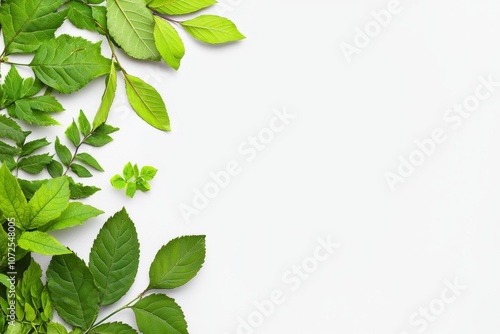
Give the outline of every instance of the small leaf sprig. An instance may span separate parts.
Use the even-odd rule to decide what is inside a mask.
[[[151,166],[143,166],[140,170],[137,164],[132,165],[129,161],[123,168],[123,175],[118,174],[112,177],[110,181],[112,186],[116,189],[126,189],[126,195],[131,198],[133,198],[137,190],[144,192],[150,191],[150,186],[149,181],[153,180],[158,170]]]

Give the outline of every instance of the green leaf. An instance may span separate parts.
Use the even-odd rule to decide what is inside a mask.
[[[137,334],[137,331],[128,325],[120,322],[114,322],[110,323],[105,323],[94,328],[92,332],[90,333],[95,334]]]
[[[91,196],[102,189],[99,188],[94,186],[86,186],[81,183],[76,183],[70,179],[70,193],[71,191],[70,198],[73,199],[80,199],[87,198]]]
[[[99,171],[104,172],[103,168],[102,168],[99,164],[90,154],[86,153],[80,153],[75,156],[75,159],[80,161],[95,169]]]
[[[143,192],[146,192],[150,190],[150,186],[148,182],[142,179],[139,179],[136,183],[138,189]]]
[[[47,170],[50,176],[54,178],[62,176],[64,171],[63,172],[63,167],[61,163],[56,160],[52,160],[52,162],[48,165],[47,166]]]
[[[4,38],[5,54],[20,53],[30,53],[36,51],[43,42],[53,39],[55,31],[61,26],[66,16],[66,11],[55,12],[57,9],[62,6],[65,0],[17,0],[7,2],[2,4],[0,12],[0,21]]]
[[[96,24],[92,14],[92,9],[89,5],[82,3],[73,1],[67,5],[68,11],[68,18],[71,23],[78,28],[93,31],[97,30]]]
[[[93,275],[98,287],[100,291],[100,300],[103,305],[109,305],[114,303],[124,296],[133,284],[138,269],[139,261],[139,243],[135,227],[124,208],[107,221],[102,228],[94,242],[90,255],[89,269]]]
[[[110,134],[119,130],[119,129],[106,124],[101,124],[103,125],[98,126],[90,136],[85,140],[85,144],[96,147],[101,147],[109,143],[114,140],[108,135]]]
[[[130,56],[138,59],[149,60],[160,60],[160,55],[155,46],[153,32],[154,22],[153,15],[150,10],[146,7],[146,2],[143,0],[107,0],[107,6],[108,28],[110,33],[113,38],[123,49]]]
[[[187,324],[185,320],[184,315],[180,307],[175,301],[175,300],[162,294],[154,294],[143,298],[132,306],[131,307],[136,317],[137,324],[141,332],[145,334],[156,334],[160,333],[179,334],[188,334],[187,328]]]
[[[0,154],[5,155],[17,156],[22,151],[17,147],[16,147],[9,145],[2,141],[0,141]]]
[[[26,139],[26,135],[19,126],[13,119],[9,118],[4,115],[0,115],[0,137],[9,139],[13,140],[18,144],[22,143]]]
[[[151,265],[149,274],[150,278],[149,289],[172,289],[184,285],[196,275],[203,265],[205,258],[205,236],[184,236],[179,238],[174,239],[160,249]]]
[[[134,174],[133,166],[131,162],[129,162],[124,166],[123,173],[124,179],[127,181],[131,180]]]
[[[147,181],[151,181],[155,176],[158,170],[155,168],[151,166],[145,166],[141,168],[140,177]]]
[[[14,159],[12,155],[0,154],[0,162],[1,162],[7,166],[9,170],[12,170],[17,167],[17,163]]]
[[[228,19],[219,16],[211,15],[202,15],[190,20],[189,20],[180,23],[190,35],[199,40],[211,44],[219,44],[241,40],[245,38],[238,30],[234,23]]]
[[[102,124],[106,122],[108,116],[113,102],[115,97],[116,90],[117,84],[117,76],[115,66],[112,61],[110,71],[107,77],[106,82],[106,87],[102,97],[102,100],[93,122],[93,128],[97,128]]]
[[[30,232],[23,232],[18,240],[18,245],[25,250],[33,252],[44,255],[59,255],[72,253],[67,248],[58,242],[55,238],[48,234],[44,232],[38,231],[34,231]]]
[[[47,325],[47,334],[68,334],[68,333],[65,327],[59,323],[51,322]]]
[[[46,153],[47,154],[28,156],[30,157],[23,158],[19,161],[18,166],[21,170],[31,174],[39,174],[46,166],[50,164],[53,160],[52,156]]]
[[[44,138],[40,139],[39,139],[23,144],[20,156],[23,157],[31,154],[43,147],[50,145],[50,142],[49,142]]]
[[[57,101],[55,97],[50,95],[44,95],[40,96],[25,98],[22,100],[26,102],[30,109],[53,113],[54,112],[60,112],[65,111],[61,104]]]
[[[77,202],[71,202],[58,218],[50,222],[44,230],[48,232],[48,231],[59,230],[80,225],[90,219],[96,217],[100,215],[104,212],[93,207],[89,205],[85,205],[81,203]]]
[[[80,164],[72,163],[70,167],[71,170],[78,176],[82,178],[86,178],[91,177],[93,176],[89,170]]]
[[[65,166],[69,166],[71,162],[72,158],[72,154],[68,147],[60,143],[60,141],[58,137],[56,137],[55,146],[56,153],[59,158],[61,161]]]
[[[106,7],[102,6],[92,6],[92,15],[94,19],[97,23],[96,22],[98,34],[99,33],[105,35],[106,35],[108,30],[107,27],[107,11]]]
[[[94,283],[94,279],[90,271],[82,260],[73,254],[52,257],[47,272],[47,282],[51,297],[55,307],[60,316],[69,324],[73,326],[79,327],[85,330],[91,327],[97,315],[99,307],[99,292]]]
[[[21,179],[18,179],[18,182],[26,198],[26,199],[30,200],[33,196],[36,191],[45,183],[48,181],[46,180],[39,180],[29,181]]]
[[[117,189],[122,189],[126,187],[127,183],[121,176],[117,174],[118,175],[113,176],[110,181],[113,187]]]
[[[44,112],[31,108],[30,103],[25,99],[16,101],[13,105],[9,106],[7,110],[11,116],[25,121],[30,124],[34,124],[44,126],[60,125],[56,120],[49,115]]]
[[[25,197],[17,181],[5,164],[4,163],[0,169],[0,210],[5,218],[14,218],[16,222],[16,226],[21,227],[28,218],[29,214],[29,208]]]
[[[76,147],[80,144],[80,133],[78,128],[74,120],[73,121],[70,126],[69,126],[65,132],[66,137],[69,139],[72,144]]]
[[[137,188],[136,183],[132,182],[131,183],[127,183],[126,190],[126,196],[130,197],[131,199],[135,195]]]
[[[49,180],[41,186],[39,190],[35,193],[29,203],[30,214],[28,222],[25,226],[26,229],[34,229],[42,226],[54,219],[58,218],[64,210],[68,207],[70,194],[68,178],[62,177]]]
[[[5,81],[2,87],[4,91],[8,98],[7,102],[11,103],[23,97],[22,91],[23,83],[23,78],[19,74],[15,66],[11,66],[10,70],[5,78]]]
[[[160,53],[164,61],[170,66],[176,70],[178,70],[180,66],[180,62],[185,54],[185,48],[182,40],[179,35],[175,29],[170,23],[163,19],[157,16],[154,16],[155,22],[154,32],[155,42],[156,46]]]
[[[88,119],[84,113],[81,109],[79,114],[78,121],[78,125],[83,136],[85,136],[89,135],[91,131],[91,127],[90,123]]]
[[[100,43],[92,43],[80,37],[74,37],[67,35],[62,35],[43,44],[36,53],[30,65],[38,78],[47,85],[65,94],[74,92],[82,88],[92,80],[107,73],[110,65],[111,61],[101,55]]]
[[[153,0],[148,4],[149,8],[150,8],[159,13],[169,15],[180,15],[192,13],[208,7],[213,5],[218,2],[214,0]]]
[[[126,92],[130,103],[133,108],[140,117],[149,124],[154,127],[161,130],[170,131],[170,122],[164,102],[162,98],[155,88],[145,82],[141,79],[130,75],[125,75],[126,87]]]

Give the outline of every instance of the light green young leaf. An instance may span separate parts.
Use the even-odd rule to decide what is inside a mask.
[[[47,326],[47,334],[68,334],[67,329],[62,325],[58,323],[54,322],[50,322]]]
[[[136,183],[132,182],[128,183],[127,182],[126,191],[126,196],[133,198],[136,192],[137,188],[137,187]]]
[[[117,76],[115,66],[112,61],[110,71],[107,77],[106,82],[106,87],[102,97],[102,100],[93,122],[93,127],[94,129],[98,127],[102,124],[106,122],[109,113],[113,102],[114,101],[117,84]]]
[[[124,166],[123,173],[124,179],[127,181],[131,180],[134,175],[134,171],[133,166],[131,162],[129,162]]]
[[[91,250],[90,257],[89,268],[95,280],[100,291],[100,298],[102,305],[109,305],[114,303],[124,296],[133,284],[138,269],[139,261],[139,243],[135,227],[124,208],[107,221],[102,228],[95,240]]]
[[[126,187],[127,183],[120,175],[116,175],[112,177],[110,183],[111,181],[112,186],[117,189],[122,189]]]
[[[72,253],[67,248],[58,242],[55,238],[48,234],[44,232],[36,231],[22,233],[18,241],[18,245],[25,250],[36,253],[44,255],[59,255]]]
[[[211,15],[202,15],[192,19],[180,23],[190,35],[199,40],[211,44],[221,44],[241,40],[245,38],[238,30],[234,23],[228,19],[219,16]]]
[[[34,140],[26,143],[22,146],[22,150],[20,156],[23,157],[29,155],[30,155],[41,148],[42,148],[51,144],[47,141],[45,137],[40,139]]]
[[[64,210],[68,207],[70,194],[68,178],[62,177],[49,180],[40,187],[33,196],[28,205],[30,210],[29,220],[25,225],[25,229],[34,229],[42,226],[59,217]]]
[[[67,35],[62,35],[43,44],[36,53],[30,65],[38,78],[47,85],[65,94],[71,93],[80,89],[94,79],[107,73],[110,65],[111,61],[101,55],[100,43],[92,43],[80,37],[74,37]]]
[[[175,300],[162,294],[154,294],[143,298],[132,306],[131,307],[135,315],[138,327],[141,332],[145,334],[172,333],[173,334],[188,334],[186,322],[182,310]]]
[[[90,154],[86,153],[80,153],[75,156],[75,159],[80,161],[95,169],[99,171],[104,172],[103,168],[102,168],[96,160]]]
[[[64,229],[75,226],[80,225],[90,219],[96,217],[100,215],[104,212],[93,207],[89,205],[85,205],[79,202],[71,202],[68,206],[62,213],[59,217],[49,223],[44,229],[46,232],[51,231]]]
[[[20,53],[28,53],[36,51],[43,42],[54,38],[54,33],[62,24],[66,15],[66,11],[55,12],[57,9],[62,6],[65,0],[16,0],[3,3],[0,10],[0,21],[4,38],[5,54]]]
[[[72,154],[68,147],[60,143],[60,141],[58,137],[56,137],[55,146],[56,153],[59,158],[64,165],[68,167],[71,162],[72,156]]]
[[[180,62],[185,54],[185,48],[182,40],[179,35],[175,29],[170,23],[163,19],[155,15],[155,25],[154,30],[155,44],[163,59],[167,64],[176,70],[178,70],[180,66]]]
[[[79,145],[80,141],[80,133],[78,128],[74,120],[73,121],[70,126],[69,126],[65,132],[66,137],[69,139],[72,144],[76,147]]]
[[[180,15],[192,13],[216,4],[218,2],[215,0],[153,0],[149,2],[148,7],[159,13],[169,15]]]
[[[54,160],[47,152],[46,154],[36,155],[31,156],[20,159],[18,164],[18,168],[30,174],[38,174],[48,165]]]
[[[140,173],[140,177],[147,181],[151,181],[156,175],[158,170],[155,168],[151,166],[144,166],[143,168],[142,166]]]
[[[126,91],[130,104],[139,116],[150,125],[158,129],[166,131],[170,131],[170,122],[164,102],[160,94],[156,90],[156,89],[139,78],[129,75],[125,75],[126,87]]]
[[[85,167],[82,165],[74,163],[72,163],[70,167],[70,168],[75,174],[81,178],[86,178],[91,177],[93,176],[91,172]]]
[[[137,334],[137,331],[131,327],[127,324],[119,322],[113,322],[111,323],[105,323],[94,328],[94,330],[90,333],[93,334]]]
[[[160,55],[155,46],[153,32],[154,22],[152,13],[146,6],[145,0],[107,0],[107,21],[109,31],[114,40],[120,45],[127,54],[134,58],[146,60],[160,60]]]
[[[83,136],[85,136],[89,135],[91,131],[91,127],[90,123],[88,119],[84,113],[81,109],[79,114],[78,121],[78,125],[81,132]]]
[[[142,179],[140,179],[136,181],[137,189],[138,189],[143,192],[146,192],[150,190],[150,186],[148,182]]]
[[[203,265],[205,258],[205,236],[185,236],[174,239],[160,249],[151,265],[149,274],[150,278],[150,283],[148,289],[172,289],[184,285],[196,275]]]
[[[5,218],[14,218],[17,227],[24,227],[24,223],[28,220],[29,214],[29,208],[25,197],[17,181],[15,175],[14,177],[4,163],[0,169],[0,210]]]
[[[47,282],[51,297],[58,314],[69,324],[73,326],[79,327],[85,330],[91,327],[97,315],[99,307],[99,292],[94,283],[94,279],[90,271],[82,260],[74,254],[69,254],[60,256],[54,256],[49,265],[47,272]]]

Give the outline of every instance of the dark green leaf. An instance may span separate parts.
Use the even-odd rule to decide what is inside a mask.
[[[71,162],[72,158],[72,154],[70,150],[65,145],[61,144],[59,139],[60,138],[56,137],[55,146],[56,153],[59,158],[64,165],[68,167]]]
[[[104,171],[102,167],[99,164],[90,154],[86,153],[78,153],[75,158],[80,161],[97,170],[102,172]]]
[[[161,333],[178,334],[188,334],[187,328],[187,324],[185,320],[184,315],[179,305],[173,299],[161,294],[154,294],[143,298],[131,307],[136,317],[138,327],[141,332],[145,334],[157,334]]]
[[[66,137],[69,139],[72,144],[76,147],[80,144],[80,133],[78,128],[74,120],[73,121],[70,126],[69,126],[65,132]]]
[[[91,196],[102,189],[92,186],[86,186],[81,183],[75,183],[72,178],[68,178],[70,182],[70,193],[71,191],[70,198],[73,199],[80,199],[87,198]]]
[[[22,150],[20,155],[21,157],[29,155],[42,148],[51,144],[44,138],[41,139],[39,139],[25,143],[22,147]]]
[[[10,139],[15,141],[18,145],[22,143],[26,139],[26,135],[19,126],[13,119],[9,118],[4,115],[0,115],[0,137]]]
[[[90,171],[88,169],[81,165],[80,164],[72,163],[70,167],[71,170],[78,176],[82,178],[85,178],[92,177],[92,175]]]
[[[100,147],[105,145],[109,143],[114,140],[108,135],[111,133],[118,131],[119,129],[106,124],[102,124],[96,128],[92,135],[88,137],[85,141],[85,143],[91,146]]]
[[[50,164],[53,160],[52,156],[46,153],[41,155],[35,155],[23,158],[19,161],[18,166],[21,170],[31,174],[37,174],[41,172],[46,166]]]
[[[19,148],[9,145],[2,141],[0,141],[0,154],[4,155],[8,155],[15,156],[19,155],[21,151]]]
[[[48,165],[47,166],[47,170],[51,177],[55,178],[58,177],[62,176],[64,171],[63,172],[63,167],[61,163],[56,160],[52,160],[52,162]]]
[[[91,131],[91,127],[90,123],[88,119],[84,113],[81,109],[79,114],[78,121],[78,125],[83,136],[87,136]]]

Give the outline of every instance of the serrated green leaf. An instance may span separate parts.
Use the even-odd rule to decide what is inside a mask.
[[[98,216],[104,212],[93,207],[89,205],[85,205],[81,203],[77,202],[71,202],[68,206],[62,213],[59,217],[49,223],[44,229],[44,231],[50,231],[59,230],[71,227],[80,225],[90,219]]]
[[[2,87],[4,92],[7,96],[7,102],[10,103],[19,99],[22,97],[23,78],[20,75],[15,66],[11,66],[11,67],[5,78],[4,83]]]
[[[110,323],[105,323],[94,328],[91,334],[137,334],[137,331],[128,325],[120,322],[114,322]]]
[[[107,77],[106,82],[106,87],[102,97],[101,103],[93,121],[93,127],[94,129],[105,123],[109,114],[112,104],[114,100],[116,91],[117,83],[117,76],[115,66],[113,62],[111,65],[110,71]]]
[[[53,113],[56,112],[60,112],[65,111],[61,104],[57,101],[55,97],[50,95],[42,95],[44,96],[28,97],[22,100],[26,102],[30,109],[36,110]]]
[[[22,148],[20,156],[23,157],[31,154],[40,149],[49,145],[51,143],[47,141],[45,137],[40,139],[35,140],[25,143],[22,147]]]
[[[13,140],[18,144],[22,143],[26,139],[26,135],[19,126],[14,120],[4,115],[0,115],[0,137],[9,139]]]
[[[155,44],[163,59],[167,64],[176,70],[179,69],[181,60],[185,54],[185,48],[182,40],[179,35],[175,29],[170,23],[163,19],[155,15],[155,25],[154,30]]]
[[[141,332],[145,334],[156,334],[160,333],[179,334],[188,334],[186,322],[182,310],[175,300],[162,294],[154,294],[143,298],[132,306],[131,307],[136,317],[137,324]]]
[[[25,197],[17,181],[5,164],[4,163],[0,169],[0,210],[5,218],[15,218],[16,226],[23,227],[24,222],[28,219],[29,213],[29,208]]]
[[[102,189],[99,188],[94,186],[86,186],[81,183],[76,183],[70,178],[69,177],[70,183],[70,198],[73,199],[80,199],[87,198],[91,196]]]
[[[63,172],[63,167],[61,163],[56,160],[52,160],[52,162],[48,165],[47,166],[47,170],[50,176],[54,178],[62,176],[64,171]]]
[[[72,163],[70,167],[71,170],[78,176],[82,178],[86,178],[91,177],[93,176],[91,172],[88,169],[81,165],[80,164]]]
[[[0,162],[1,162],[7,166],[9,170],[12,170],[17,167],[17,164],[12,155],[0,154]]]
[[[73,121],[70,126],[69,126],[65,132],[66,137],[69,139],[72,144],[76,147],[80,144],[80,132],[74,120]]]
[[[127,183],[120,175],[116,175],[112,177],[110,182],[113,187],[117,189],[122,189],[126,187]]]
[[[71,93],[80,89],[94,79],[107,73],[110,65],[111,61],[101,55],[100,43],[93,43],[80,37],[74,37],[67,35],[62,35],[43,44],[36,53],[30,65],[38,78],[47,85],[65,94]]]
[[[138,270],[139,258],[139,243],[135,227],[124,208],[106,222],[95,240],[90,255],[89,268],[94,277],[100,292],[100,298],[102,305],[109,305],[119,300],[129,290],[133,283]]]
[[[234,23],[228,19],[219,16],[211,15],[202,15],[190,20],[188,20],[180,23],[191,36],[203,42],[211,44],[221,44],[241,40],[245,38],[238,30]]]
[[[146,6],[145,0],[107,0],[107,21],[109,31],[114,40],[120,45],[127,54],[134,58],[146,60],[160,60],[160,55],[155,46],[153,32],[154,22],[152,13]]]
[[[183,285],[194,278],[203,265],[205,258],[205,236],[184,236],[179,238],[174,239],[160,249],[151,265],[149,274],[150,278],[149,289],[172,289]]]
[[[3,3],[0,10],[0,21],[3,31],[5,49],[4,54],[21,53],[28,53],[36,51],[43,42],[53,39],[55,31],[61,26],[66,16],[66,11],[55,12],[57,9],[62,6],[65,0],[16,0]]]
[[[68,18],[71,23],[76,27],[80,29],[84,29],[94,31],[97,29],[95,21],[92,14],[92,8],[88,5],[83,3],[72,1],[67,5],[68,11]]]
[[[103,168],[102,168],[96,160],[90,154],[86,153],[80,153],[75,156],[75,159],[80,161],[95,169],[99,171],[104,172]]]
[[[159,13],[169,15],[180,15],[192,13],[211,6],[218,2],[215,0],[153,0],[149,2],[148,7]]]
[[[18,245],[22,248],[28,251],[33,252],[44,255],[59,255],[72,253],[67,248],[58,242],[55,238],[48,234],[44,232],[38,231],[33,231],[31,232],[26,232],[22,233],[18,240]]]
[[[156,89],[139,78],[129,75],[125,75],[126,91],[129,101],[134,110],[142,119],[155,128],[166,131],[170,131],[170,122],[164,102],[160,94],[156,90]]]
[[[99,33],[104,35],[107,34],[108,29],[107,28],[107,11],[106,7],[102,6],[92,6],[92,15],[94,19],[97,23],[96,22],[98,34]]]
[[[28,173],[33,174],[39,174],[46,166],[50,164],[53,160],[52,156],[46,153],[41,155],[35,155],[23,158],[19,160],[18,167],[22,170]]]
[[[58,137],[56,137],[55,146],[56,153],[59,158],[61,161],[65,166],[69,166],[71,162],[72,158],[72,154],[68,147],[60,143],[60,141]]]
[[[42,226],[59,217],[64,210],[68,207],[70,194],[68,178],[62,177],[49,180],[40,187],[33,196],[28,205],[30,210],[29,220],[25,225],[25,229],[34,229]]]
[[[60,316],[69,324],[73,326],[79,327],[85,330],[91,327],[97,315],[99,307],[99,293],[97,288],[94,283],[94,279],[90,271],[82,260],[74,254],[69,254],[60,256],[54,256],[49,265],[47,272],[47,282],[51,297],[55,307]]]
[[[9,145],[2,141],[0,141],[0,154],[5,155],[17,156],[22,151],[17,147],[16,147]]]
[[[79,114],[78,121],[78,125],[81,132],[83,136],[85,136],[89,135],[91,131],[91,127],[90,123],[88,119],[84,113],[81,109]]]

